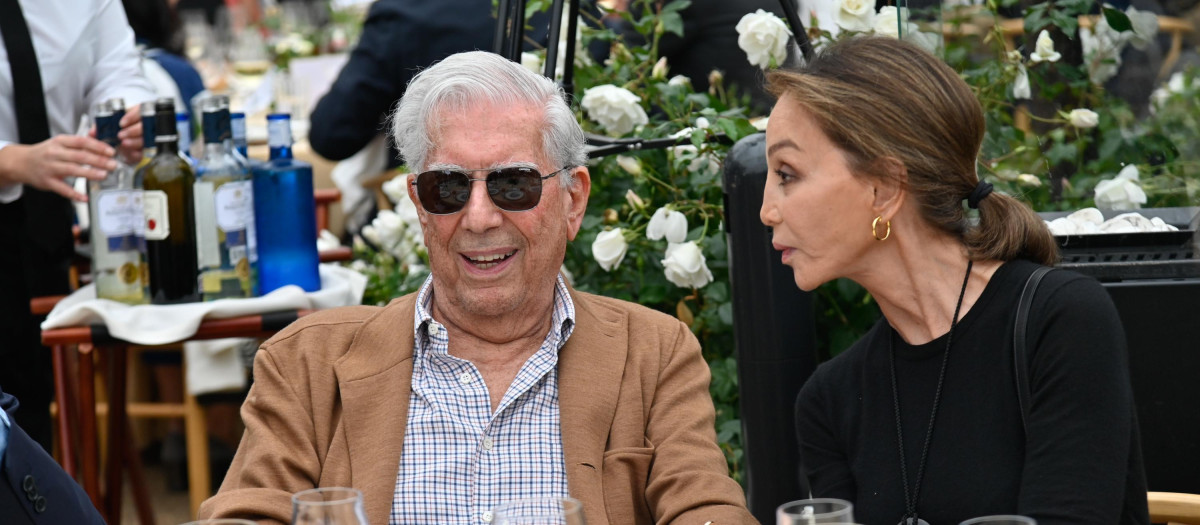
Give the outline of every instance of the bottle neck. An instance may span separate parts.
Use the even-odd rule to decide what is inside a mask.
[[[178,139],[174,136],[166,136],[164,137],[159,137],[156,141],[157,154],[167,154],[178,155],[180,151]]]
[[[292,149],[292,145],[286,146],[271,146],[269,152],[269,160],[286,159],[293,159]]]

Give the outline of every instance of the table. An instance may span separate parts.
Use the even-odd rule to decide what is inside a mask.
[[[125,393],[128,350],[132,344],[111,337],[103,324],[46,330],[42,332],[42,343],[52,349],[56,396],[59,402],[57,419],[62,465],[69,475],[77,476],[75,451],[78,451],[79,474],[85,491],[108,523],[120,523],[123,463],[128,462],[139,519],[143,523],[153,523],[139,460],[131,444],[127,442],[129,427]],[[185,340],[200,340],[233,337],[267,338],[313,310],[294,310],[257,315],[202,321],[196,333]],[[95,392],[94,353],[106,361],[109,405],[105,458],[107,469],[103,491],[99,479]],[[189,479],[193,516],[200,502],[207,498],[210,482],[207,468],[189,470]],[[76,345],[77,377],[69,378],[68,361],[72,358],[67,345]],[[190,431],[187,445],[190,453],[194,447],[199,447],[207,457],[207,439],[194,439]],[[78,424],[79,442],[75,441],[75,420]]]

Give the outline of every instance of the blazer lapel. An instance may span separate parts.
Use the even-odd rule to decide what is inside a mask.
[[[609,521],[605,518],[602,479],[603,456],[614,417],[628,350],[628,319],[623,313],[604,304],[593,296],[572,290],[571,294],[576,310],[576,324],[573,334],[560,352],[558,368],[559,382],[560,426],[570,494],[583,502],[588,521],[603,523]]]
[[[363,490],[365,510],[370,523],[387,523],[391,507],[407,421],[413,364],[413,322],[415,293],[394,301],[376,316],[366,321],[347,352],[333,364],[341,393],[344,429],[349,449],[351,486]]]

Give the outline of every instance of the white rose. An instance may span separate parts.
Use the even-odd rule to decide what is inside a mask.
[[[624,229],[617,228],[599,233],[592,244],[592,254],[597,263],[606,271],[611,271],[619,266],[627,252],[628,245],[623,235]]]
[[[402,240],[406,224],[397,213],[391,210],[381,210],[373,220],[371,224],[374,228],[381,248],[390,251]]]
[[[1129,37],[1116,31],[1109,26],[1106,19],[1101,17],[1100,21],[1093,29],[1081,28],[1079,33],[1081,46],[1085,59],[1085,64],[1092,82],[1099,85],[1104,83],[1116,75],[1121,64],[1121,53]]]
[[[690,86],[691,82],[690,78],[684,75],[675,75],[668,81],[668,85],[675,86]]]
[[[1088,109],[1073,109],[1068,115],[1068,122],[1074,127],[1083,129],[1096,127],[1098,124],[1098,114]]]
[[[631,175],[636,176],[640,175],[642,172],[641,163],[635,158],[630,156],[618,155],[616,159],[617,164],[625,171]]]
[[[872,28],[875,33],[882,36],[888,36],[894,38],[899,38],[899,12],[895,6],[885,6],[880,8],[879,13],[874,17]]]
[[[787,52],[786,48],[791,32],[783,21],[773,14],[760,9],[753,13],[749,13],[742,17],[735,28],[739,34],[738,45],[747,55],[748,60],[751,64],[765,69],[783,64]]]
[[[1129,41],[1136,49],[1144,51],[1153,40],[1158,31],[1158,18],[1155,13],[1147,11],[1140,11],[1131,6],[1125,11],[1131,22],[1133,34],[1130,36]]]
[[[625,195],[627,203],[633,208],[637,210],[641,210],[645,208],[646,204],[632,189],[628,189]]]
[[[401,174],[395,176],[382,184],[382,190],[387,197],[394,203],[403,200],[408,200],[407,184],[408,174]]]
[[[609,84],[605,84],[591,88],[585,90],[581,104],[590,119],[596,122],[611,135],[616,136],[624,135],[632,131],[635,127],[646,124],[649,119],[640,104],[641,100],[638,96],[626,89]]]
[[[521,64],[528,69],[537,74],[542,74],[542,60],[540,56],[534,53],[528,52],[522,52],[521,57]]]
[[[672,153],[680,160],[688,161],[687,170],[690,172],[701,172],[710,173],[720,170],[720,161],[713,153],[707,153],[701,154],[695,146],[688,144],[671,148]]]
[[[667,58],[664,56],[659,59],[652,68],[651,76],[653,79],[660,80],[665,79],[668,71],[668,65]]]
[[[766,131],[769,121],[769,117],[764,117],[751,121],[751,125],[756,129],[760,131]]]
[[[1138,182],[1139,178],[1139,172],[1136,165],[1128,165],[1114,178],[1101,181],[1096,185],[1094,199],[1097,207],[1115,210],[1123,210],[1138,209],[1147,202],[1147,196]]]
[[[1033,187],[1038,187],[1042,186],[1042,181],[1038,176],[1031,174],[1026,173],[1018,175],[1017,180],[1020,184]]]
[[[318,251],[325,251],[335,249],[341,247],[340,239],[334,234],[326,229],[322,229],[316,242]]]
[[[1031,98],[1031,87],[1027,71],[1024,65],[1018,64],[1018,74],[1013,85],[1013,97],[1018,100]]]
[[[1055,51],[1054,47],[1054,43],[1047,30],[1042,30],[1037,38],[1035,50],[1029,59],[1036,64],[1044,61],[1049,62],[1056,62],[1061,58],[1061,54]]]
[[[705,117],[698,117],[696,120],[696,127],[702,129],[708,129],[710,126],[710,121]]]
[[[682,213],[672,210],[668,207],[660,207],[652,216],[647,226],[646,233],[647,238],[651,240],[658,240],[665,237],[670,244],[681,243],[686,239],[688,226],[686,218]]]
[[[693,240],[685,243],[675,244],[669,244],[666,253],[666,257],[662,262],[666,278],[675,285],[684,288],[700,288],[713,281],[713,276],[706,264],[706,259],[698,245]]]
[[[875,1],[867,0],[841,0],[837,13],[835,22],[837,26],[844,30],[865,32],[871,29],[873,20],[875,15],[874,9]]]
[[[1175,72],[1170,78],[1167,84],[1167,88],[1170,93],[1182,93],[1186,90],[1185,81],[1182,72]]]

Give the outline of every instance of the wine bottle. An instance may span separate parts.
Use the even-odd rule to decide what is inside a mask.
[[[135,171],[118,155],[113,155],[117,165],[103,180],[88,181],[90,228],[90,242],[92,249],[92,269],[97,297],[130,304],[145,304],[147,300],[142,192],[141,183],[135,179]],[[116,98],[97,105],[95,117],[97,139],[119,151],[120,120],[126,111],[123,99]]]
[[[316,243],[316,225],[312,165],[292,158],[292,139],[289,114],[272,114],[267,117],[270,160],[254,167],[253,182],[259,264],[259,284],[262,295],[288,284],[296,285],[307,291],[316,291],[320,289]]]
[[[204,145],[203,154],[198,161],[194,194],[197,226],[197,250],[201,292],[205,301],[223,298],[242,298],[251,296],[250,261],[248,254],[248,231],[246,218],[253,210],[252,186],[244,165],[226,150],[226,142],[229,138],[229,127],[223,122],[220,102],[216,96],[200,101]]]
[[[164,304],[199,301],[194,194],[195,176],[190,163],[180,154],[173,98],[163,98],[155,102],[156,154],[141,171],[144,189],[143,200],[146,220],[145,233],[149,271],[150,299],[155,304]]]

